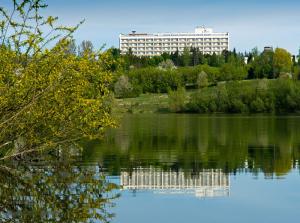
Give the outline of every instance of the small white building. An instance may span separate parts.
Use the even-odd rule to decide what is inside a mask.
[[[229,32],[213,32],[213,29],[209,28],[201,27],[197,27],[194,32],[188,33],[158,33],[154,34],[140,33],[133,31],[129,34],[119,34],[119,47],[122,54],[126,54],[131,49],[133,54],[137,56],[151,56],[160,55],[165,52],[168,53],[173,53],[177,51],[180,53],[183,53],[184,49],[193,47],[198,49],[204,54],[214,54],[212,53],[221,54],[225,50],[229,50]]]

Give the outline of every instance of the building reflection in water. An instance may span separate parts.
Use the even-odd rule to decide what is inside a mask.
[[[121,171],[120,182],[121,185],[124,190],[140,191],[138,190],[148,190],[152,191],[156,193],[179,194],[192,194],[198,198],[215,197],[225,197],[229,196],[230,192],[230,182],[228,174],[223,173],[222,170],[207,169],[200,172],[195,173],[180,171],[182,170],[176,171],[171,170],[167,171],[160,169],[151,167],[149,168],[137,168],[130,172]]]

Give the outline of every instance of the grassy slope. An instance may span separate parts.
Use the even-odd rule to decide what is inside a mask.
[[[169,102],[168,94],[143,94],[136,98],[116,99],[116,103],[115,110],[116,113],[127,113],[125,112],[134,113],[145,113],[164,112],[168,112]],[[243,80],[241,81],[235,81],[238,82],[243,83],[244,86],[251,86],[255,87],[257,84],[256,80]],[[202,91],[209,95],[215,91],[216,87],[212,86],[204,89]],[[197,90],[190,90],[185,93],[187,93],[187,97],[189,98],[191,94],[197,92]],[[219,82],[219,84],[225,84],[225,82]],[[270,82],[275,80],[266,80]]]
[[[116,99],[116,112],[119,113],[123,113],[127,112],[132,113],[151,113],[164,110],[167,109],[168,105],[168,95],[166,94],[143,94],[136,98]]]
[[[132,113],[147,113],[164,112],[168,112],[169,102],[168,94],[143,94],[136,98],[116,99],[116,103],[115,110],[116,113],[123,113],[127,112]],[[192,91],[187,91],[187,96],[190,96],[196,90],[190,90]]]

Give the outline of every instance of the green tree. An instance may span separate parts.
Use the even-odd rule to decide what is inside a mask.
[[[114,90],[116,97],[118,97],[123,98],[128,96],[133,89],[131,84],[127,76],[121,75],[118,80],[115,84],[114,86]]]
[[[219,66],[219,60],[218,56],[214,53],[210,56],[209,64],[210,66],[217,67]]]
[[[191,49],[192,53],[192,64],[193,66],[197,66],[199,63],[199,49],[198,48],[194,48],[194,47]]]
[[[170,57],[174,63],[175,66],[180,66],[182,64],[181,57],[179,54],[179,52],[177,49],[176,52],[171,54]]]
[[[258,56],[259,56],[259,52],[257,47],[256,47],[252,49],[251,52],[251,53],[254,58]]]
[[[297,55],[298,60],[298,64],[300,67],[300,49],[299,47],[298,57]]]
[[[162,61],[161,64],[160,62],[158,66],[160,67],[158,68],[165,69],[174,69],[176,68],[172,60],[170,59],[166,59],[168,60]]]
[[[199,52],[199,57],[198,55],[199,59],[199,64],[203,64],[202,65],[207,63],[207,61],[204,56],[202,52],[200,50]]]
[[[299,80],[300,78],[300,66],[296,66],[294,67],[293,76],[295,80]]]
[[[274,65],[273,64],[274,53],[272,52],[264,52],[260,55],[255,57],[254,61],[251,64],[251,65],[254,70],[254,76],[257,78],[273,78],[273,73],[274,75],[273,69]]]
[[[183,65],[184,66],[189,66],[191,63],[191,58],[190,49],[187,47],[185,47],[182,55]]]
[[[282,73],[291,73],[292,63],[291,55],[287,50],[280,48],[276,48],[273,59],[273,65],[274,73],[275,77],[280,77],[278,76]]]
[[[209,84],[207,75],[204,71],[200,71],[202,72],[198,75],[197,82],[198,89],[199,88],[203,88],[208,86]]]
[[[124,98],[137,97],[141,92],[140,86],[139,86],[136,84],[132,84],[129,79],[128,76],[122,75],[118,78],[118,79],[116,83],[114,85],[114,92],[116,97],[120,98]]]
[[[220,70],[221,75],[221,79],[222,81],[237,80],[242,80],[246,78],[248,73],[247,72],[246,67],[242,66],[239,66],[231,63],[227,63],[223,65]]]
[[[175,91],[170,90],[168,93],[169,101],[169,105],[170,111],[175,112],[180,112],[184,111],[185,107],[186,97],[186,92],[185,88],[181,87],[180,87]]]

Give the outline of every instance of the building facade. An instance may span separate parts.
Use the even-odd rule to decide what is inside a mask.
[[[204,54],[214,54],[212,53],[221,54],[225,50],[229,50],[229,33],[214,32],[212,28],[197,27],[193,33],[159,33],[155,34],[139,33],[133,32],[129,34],[120,34],[119,39],[119,47],[122,54],[126,54],[131,49],[132,53],[137,56],[155,56],[160,55],[165,52],[168,53],[173,53],[177,51],[180,53],[183,53],[184,49],[193,47],[198,49]]]

